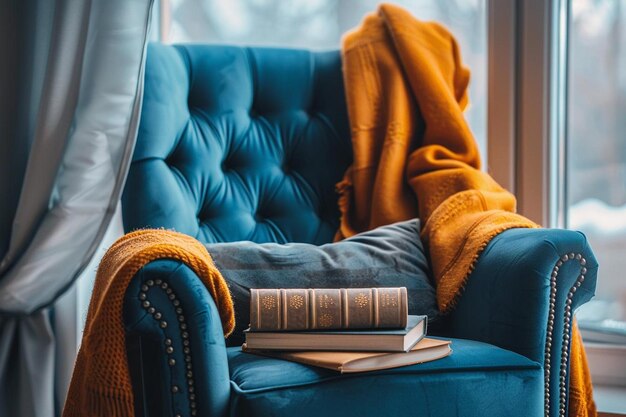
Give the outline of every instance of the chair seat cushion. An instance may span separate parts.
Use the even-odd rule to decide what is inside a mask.
[[[231,384],[231,416],[292,416],[297,409],[297,417],[372,416],[538,416],[543,414],[543,373],[541,365],[520,355],[488,344],[460,339],[452,339],[453,354],[436,361],[392,369],[365,373],[342,375],[332,371],[296,363],[244,353],[238,348],[228,348]]]

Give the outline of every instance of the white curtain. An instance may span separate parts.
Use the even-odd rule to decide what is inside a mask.
[[[0,77],[19,74],[19,81],[1,105],[15,120],[7,142],[12,145],[2,157],[4,166],[14,165],[21,155],[10,155],[14,150],[28,155],[22,172],[14,172],[0,182],[4,190],[14,190],[19,183],[18,196],[1,201],[0,222],[0,281],[0,416],[43,417],[58,415],[62,406],[54,397],[56,335],[50,306],[73,282],[89,262],[100,243],[117,205],[133,150],[139,120],[145,55],[152,0],[12,0],[3,5],[2,15],[7,10],[20,22],[13,27],[16,36],[2,37],[0,43],[16,42],[20,46],[1,45],[19,58],[13,65],[39,64],[36,68],[26,67],[0,73]],[[28,42],[19,42],[31,29],[33,34]],[[1,81],[0,86],[12,86],[10,79]],[[12,125],[5,112],[3,124]],[[13,106],[5,101],[12,99],[18,104]]]

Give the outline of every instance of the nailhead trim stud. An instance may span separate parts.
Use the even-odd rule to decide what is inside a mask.
[[[158,279],[156,280],[147,280],[140,288],[139,298],[141,305],[158,323],[161,329],[165,331],[168,327],[168,323],[163,319],[163,314],[152,305],[148,298],[148,293],[152,288],[164,291],[175,309],[180,330],[180,336],[183,340],[183,345],[184,359],[186,366],[185,376],[190,407],[190,412],[191,416],[197,416],[197,405],[195,401],[193,373],[192,372],[192,363],[191,350],[189,346],[189,333],[186,331],[187,327],[186,320],[179,299],[167,282]],[[167,337],[164,342],[166,355],[168,356],[167,362],[170,367],[176,366],[176,360],[171,355],[175,352],[171,338]],[[174,385],[170,388],[173,396],[183,392],[184,388]],[[175,417],[182,417],[179,412]]]
[[[583,283],[587,270],[585,266],[587,261],[581,254],[570,253],[562,256],[556,263],[551,274],[550,285],[550,294],[549,313],[547,327],[547,333],[545,349],[544,384],[545,401],[544,406],[545,416],[548,417],[550,413],[550,384],[551,362],[551,351],[555,318],[556,282],[560,269],[564,263],[573,260],[578,261],[581,267],[580,273],[574,284],[570,289],[566,298],[563,323],[564,329],[562,341],[561,358],[559,369],[559,417],[565,417],[566,401],[567,395],[566,384],[568,355],[570,340],[570,330],[572,315],[572,300],[576,291]]]

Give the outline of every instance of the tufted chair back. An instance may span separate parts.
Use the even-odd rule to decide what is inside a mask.
[[[147,56],[142,114],[136,147],[122,201],[125,231],[146,227],[171,228],[195,237],[205,243],[247,240],[258,242],[304,242],[318,244],[330,242],[338,226],[339,216],[335,186],[351,162],[352,154],[339,51],[315,52],[299,50],[195,45],[168,45],[150,44]]]

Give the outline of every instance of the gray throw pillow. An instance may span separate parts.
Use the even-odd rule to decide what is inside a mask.
[[[206,245],[216,265],[230,286],[235,306],[236,329],[226,342],[232,347],[244,342],[243,330],[249,326],[249,313],[250,288],[338,288],[373,287],[407,287],[409,314],[419,314],[428,315],[430,320],[435,319],[438,313],[434,288],[430,280],[428,263],[419,235],[419,220],[414,219],[377,228],[338,242],[318,246],[301,243],[280,244],[272,243],[259,244],[247,241]]]

